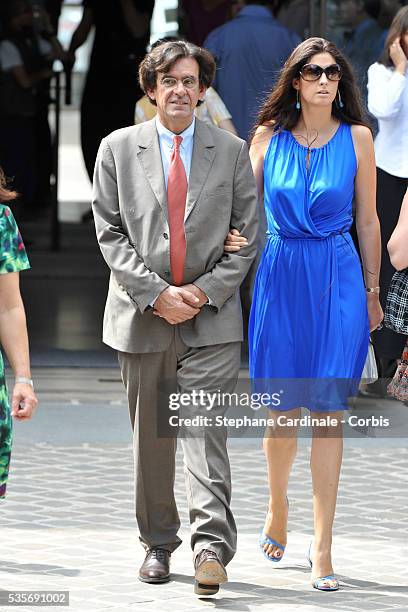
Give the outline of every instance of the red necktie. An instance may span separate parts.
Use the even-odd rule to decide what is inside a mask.
[[[171,161],[169,169],[167,195],[170,236],[170,267],[174,285],[179,286],[183,284],[184,270],[184,266],[186,254],[186,241],[184,227],[184,220],[187,191],[187,179],[184,165],[180,156],[180,146],[183,139],[181,136],[174,136],[174,145],[171,157]]]

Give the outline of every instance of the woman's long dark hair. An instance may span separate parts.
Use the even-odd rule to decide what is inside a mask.
[[[7,202],[15,199],[19,196],[18,195],[15,191],[8,190],[6,187],[6,179],[3,171],[0,167],[0,202]]]
[[[311,57],[319,53],[330,53],[341,68],[342,77],[339,83],[339,89],[344,106],[341,108],[335,100],[332,106],[332,113],[339,121],[349,124],[363,125],[369,127],[364,111],[360,92],[351,66],[344,56],[334,44],[322,38],[314,37],[302,42],[295,48],[283,66],[277,83],[265,101],[259,112],[253,134],[259,125],[272,125],[275,132],[282,129],[292,130],[299,121],[299,111],[296,107],[296,91],[292,84],[293,80],[300,77],[299,72],[304,65],[310,62]]]
[[[388,67],[395,67],[390,57],[389,50],[391,45],[395,39],[400,37],[405,34],[408,30],[408,5],[400,9],[396,14],[392,22],[384,45],[384,49],[378,61],[380,63]]]

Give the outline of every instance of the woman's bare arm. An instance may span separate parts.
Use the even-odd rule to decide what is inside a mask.
[[[358,167],[355,181],[356,225],[363,267],[365,282],[367,288],[377,287],[379,283],[379,276],[381,261],[381,246],[380,227],[376,209],[376,171],[373,140],[370,130],[363,126],[352,126],[352,132]],[[370,330],[376,329],[383,319],[383,314],[377,293],[367,293],[367,304],[370,323]]]
[[[4,349],[15,376],[31,379],[28,339],[25,312],[19,289],[19,272],[14,272],[0,275],[0,342]],[[37,404],[37,400],[31,385],[24,383],[16,383],[13,390],[12,401],[12,414],[20,419],[30,418]],[[20,403],[24,401],[24,407],[19,409]]]
[[[259,126],[256,131],[252,140],[250,148],[250,157],[255,178],[258,190],[258,196],[259,200],[263,200],[264,184],[264,175],[263,171],[264,163],[264,159],[270,140],[273,135],[272,127],[268,126]]]
[[[261,203],[263,199],[263,183],[264,177],[263,173],[264,157],[273,133],[272,128],[268,127],[260,126],[256,131],[250,147],[250,157],[253,171],[255,176],[258,192],[258,199]],[[232,228],[225,239],[224,246],[224,250],[227,252],[237,252],[244,246],[246,246],[247,242],[245,237],[241,235],[237,229]]]
[[[391,261],[392,264],[396,270],[402,270],[408,267],[408,188],[407,190],[402,205],[397,225],[389,241],[387,246]]]

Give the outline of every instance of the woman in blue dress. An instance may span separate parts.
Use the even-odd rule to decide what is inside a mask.
[[[284,66],[276,86],[261,109],[251,146],[251,157],[260,195],[264,200],[267,228],[267,240],[256,277],[249,328],[250,374],[256,391],[277,390],[273,379],[285,379],[282,406],[269,412],[276,425],[267,429],[264,440],[270,493],[268,514],[260,540],[261,550],[269,561],[280,561],[285,547],[288,513],[287,486],[297,447],[297,428],[284,426],[300,416],[301,406],[309,408],[314,416],[334,418],[326,425],[314,428],[311,453],[314,515],[314,539],[311,547],[312,585],[321,590],[338,590],[338,582],[333,573],[331,555],[332,533],[342,455],[341,421],[353,383],[360,378],[368,350],[369,332],[380,325],[383,315],[379,301],[380,233],[375,201],[375,165],[372,135],[365,122],[352,70],[344,57],[332,43],[320,38],[311,38],[301,43],[293,52]],[[358,256],[348,231],[352,223],[353,199],[356,207],[356,219],[364,276]],[[226,249],[234,243],[231,233],[226,242]]]

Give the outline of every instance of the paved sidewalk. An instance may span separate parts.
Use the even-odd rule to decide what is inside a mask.
[[[133,509],[132,452],[127,411],[117,369],[99,372],[46,370],[35,372],[42,406],[34,421],[15,426],[15,446],[7,500],[1,506],[0,595],[2,590],[69,590],[71,610],[95,610],[153,610],[178,611],[214,608],[243,612],[255,610],[347,611],[370,610],[408,610],[408,477],[406,440],[347,440],[335,528],[334,564],[343,588],[338,593],[319,593],[310,586],[306,555],[312,531],[311,487],[308,463],[308,440],[301,440],[289,492],[290,508],[288,546],[281,564],[271,564],[263,558],[257,546],[257,536],[264,519],[267,500],[266,473],[260,440],[231,440],[230,453],[233,476],[233,507],[239,530],[238,554],[228,568],[230,580],[213,599],[200,599],[193,595],[193,575],[181,459],[178,455],[177,495],[182,523],[183,544],[172,557],[173,582],[163,585],[145,585],[137,580],[137,570],[144,556],[138,541]],[[26,606],[17,610],[37,610],[42,608]]]

